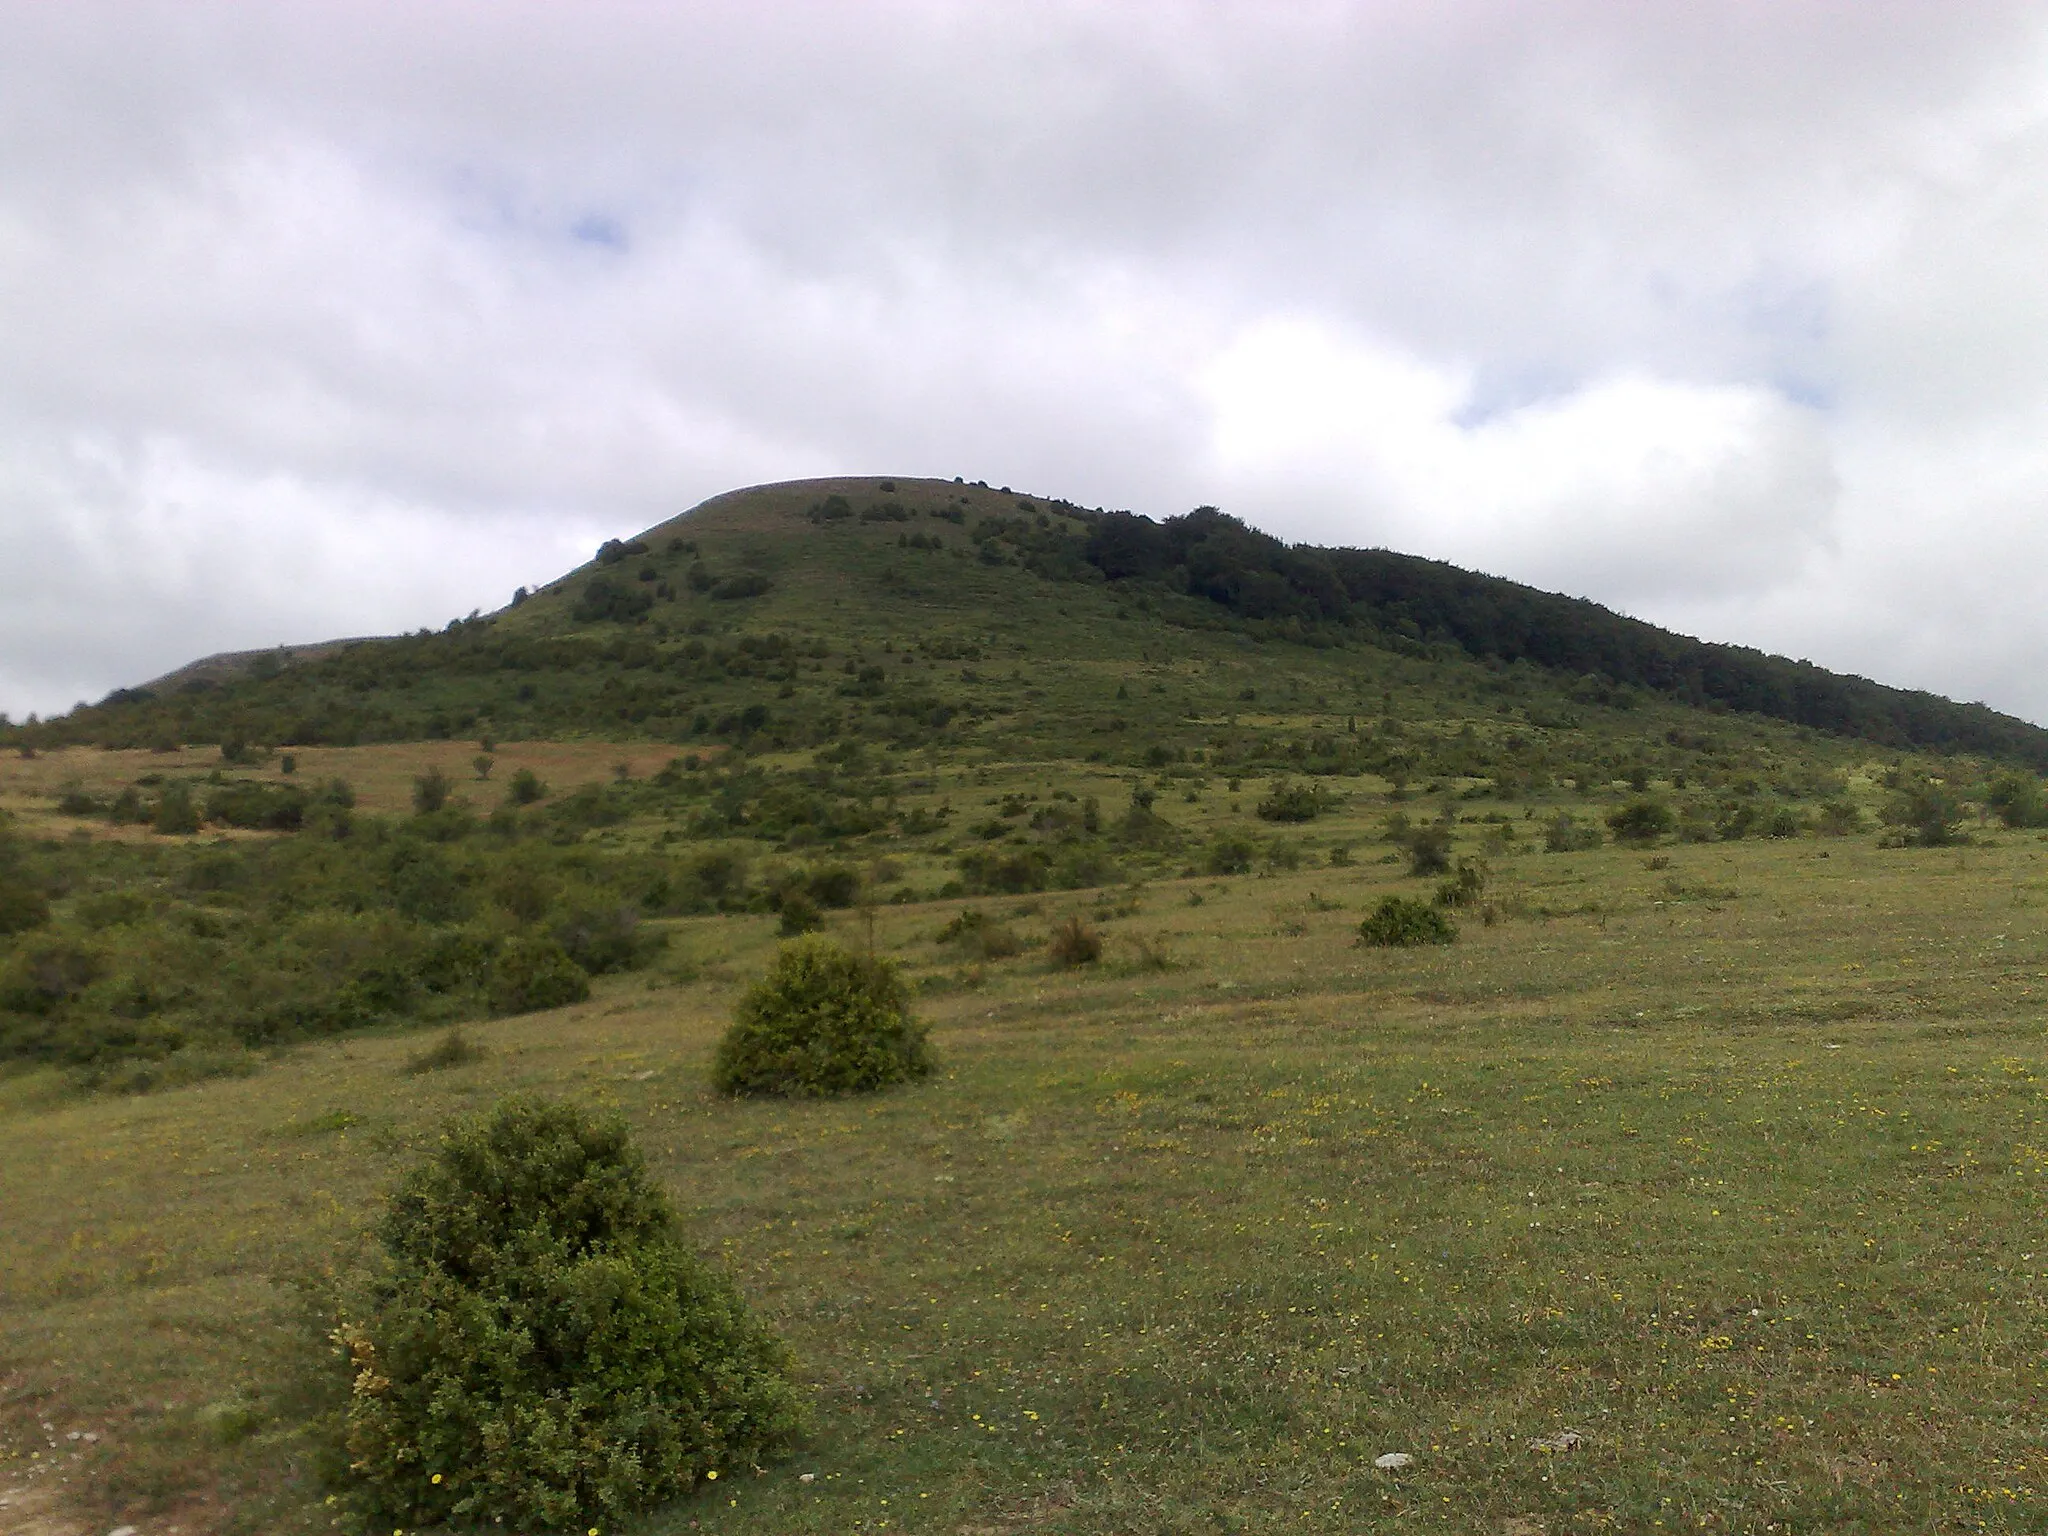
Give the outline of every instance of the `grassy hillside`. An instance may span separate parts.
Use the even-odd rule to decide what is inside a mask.
[[[104,1527],[320,1531],[292,1373],[293,1277],[333,1264],[395,1172],[431,1145],[444,1116],[528,1088],[623,1108],[706,1253],[725,1263],[799,1351],[821,1408],[815,1440],[764,1476],[725,1479],[635,1530],[750,1532],[2040,1530],[2043,1094],[2041,849],[2029,839],[1952,852],[1877,849],[1866,839],[1495,856],[1499,916],[1441,951],[1359,951],[1350,931],[1379,893],[1418,888],[1398,864],[1161,881],[1097,896],[976,902],[1022,942],[1008,957],[944,938],[963,903],[879,910],[873,943],[908,966],[943,1061],[934,1083],[869,1101],[779,1106],[722,1101],[706,1086],[712,1045],[732,999],[775,942],[770,915],[681,918],[659,969],[603,981],[587,1005],[471,1028],[481,1060],[413,1074],[424,1041],[382,1034],[304,1047],[258,1075],[139,1099],[77,1101],[47,1076],[14,1077],[0,1094],[0,1327],[9,1375],[0,1487],[60,1491]],[[1059,969],[1042,941],[1072,911],[1107,936],[1100,964]],[[1398,1475],[1372,1467],[1390,1450],[1417,1458]]]
[[[711,1255],[797,1348],[819,1404],[817,1436],[791,1463],[710,1485],[631,1531],[1916,1531],[2040,1529],[2042,1057],[2046,794],[2022,722],[1672,638],[1587,606],[1386,554],[1288,550],[1205,513],[1159,525],[954,482],[831,481],[723,496],[491,616],[422,635],[215,664],[8,737],[0,788],[0,1533],[140,1524],[145,1534],[333,1529],[311,1462],[306,1290],[347,1259],[389,1182],[457,1111],[530,1089],[621,1109]],[[942,1059],[934,1080],[870,1100],[773,1107],[717,1097],[707,1077],[716,1036],[782,935],[817,926],[899,963]],[[1389,894],[1427,904],[1459,929],[1443,948],[1362,948],[1359,924]],[[1051,940],[1074,921],[1103,941],[1098,958],[1068,964]]]
[[[1432,741],[1343,740],[1329,767],[1412,759],[1421,771],[1540,770],[1547,747],[1578,757],[1675,728],[1636,720],[1605,730],[1606,716],[1658,703],[1777,720],[1892,748],[1964,751],[2048,767],[2048,732],[1983,708],[1887,688],[1743,649],[1692,642],[1585,603],[1389,552],[1291,548],[1208,509],[1165,523],[952,482],[843,479],[761,487],[723,495],[630,541],[609,543],[594,562],[498,614],[452,623],[445,632],[215,659],[13,736],[30,746],[327,745],[435,738],[634,737],[677,744],[820,745],[851,734],[901,745],[950,745],[1141,764],[1153,753],[1232,748],[1214,737],[1233,722],[1251,739],[1288,726],[1357,731],[1396,711],[1474,724],[1454,752]]]

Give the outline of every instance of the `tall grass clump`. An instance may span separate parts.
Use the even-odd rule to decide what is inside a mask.
[[[464,1033],[459,1025],[453,1025],[431,1045],[409,1057],[403,1068],[408,1075],[418,1075],[467,1065],[484,1058],[488,1053],[487,1049]]]
[[[1068,968],[1095,963],[1100,960],[1103,948],[1101,934],[1078,916],[1071,916],[1054,928],[1048,944],[1049,953],[1055,964]]]
[[[621,1120],[531,1097],[453,1125],[430,1157],[401,1180],[377,1223],[378,1262],[341,1302],[331,1339],[348,1394],[337,1415],[334,1472],[342,1501],[368,1530],[479,1525],[548,1532],[604,1526],[687,1492],[722,1471],[750,1468],[800,1434],[806,1414],[786,1349],[752,1316],[729,1280],[690,1252],[666,1196],[649,1175]]]
[[[721,1092],[737,1095],[825,1096],[872,1091],[928,1075],[933,1064],[926,1032],[910,1015],[907,994],[894,964],[813,934],[782,945],[767,974],[743,995],[714,1058],[714,1083]]]

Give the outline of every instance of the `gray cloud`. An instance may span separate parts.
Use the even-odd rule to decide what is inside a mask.
[[[836,471],[959,474],[1163,514],[1214,500],[1286,536],[1395,545],[1611,602],[1649,618],[2048,718],[2048,628],[2015,575],[2048,553],[2048,289],[2036,272],[2048,220],[2048,25],[2032,6],[1976,4],[1641,5],[859,4],[34,5],[0,7],[0,710],[56,710],[207,651],[442,623],[732,484]]]

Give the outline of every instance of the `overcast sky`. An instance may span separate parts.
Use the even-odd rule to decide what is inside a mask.
[[[444,624],[725,488],[831,472],[958,476],[1162,516],[1213,502],[1287,538],[1402,548],[1591,598],[1654,621],[2048,719],[2048,8],[1951,0],[1735,3],[1062,1],[236,4],[0,0],[0,711],[52,713],[209,652]]]

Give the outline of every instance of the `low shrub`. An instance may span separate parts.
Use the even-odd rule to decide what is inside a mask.
[[[796,890],[783,896],[779,911],[779,933],[785,938],[798,936],[816,931],[823,927],[824,919],[819,907],[808,895]]]
[[[1291,780],[1276,780],[1265,797],[1255,806],[1256,814],[1262,819],[1281,822],[1303,822],[1312,820],[1331,807],[1331,799],[1321,785]]]
[[[1650,844],[1673,832],[1678,822],[1669,806],[1658,800],[1639,798],[1611,812],[1605,819],[1617,842],[1638,845]]]
[[[1077,916],[1071,916],[1054,928],[1048,947],[1051,958],[1059,966],[1072,967],[1098,962],[1102,954],[1103,942],[1100,933]]]
[[[1986,807],[1997,814],[2006,827],[2016,829],[2048,826],[2048,796],[2044,794],[2041,780],[2035,775],[2009,770],[1993,778],[1986,787],[1982,797]]]
[[[189,835],[200,831],[201,819],[188,786],[182,783],[173,783],[164,788],[158,800],[151,822],[153,831],[162,835]]]
[[[742,573],[721,580],[710,588],[710,597],[720,600],[736,600],[759,596],[770,590],[772,583],[768,577],[758,573]]]
[[[1129,941],[1135,953],[1135,963],[1139,969],[1151,971],[1169,971],[1175,966],[1168,937],[1163,934],[1134,934],[1129,936]]]
[[[0,872],[0,937],[26,932],[44,925],[50,920],[51,913],[48,901],[41,892],[25,882]]]
[[[530,767],[520,767],[508,783],[507,797],[510,802],[520,805],[531,805],[546,797],[549,789]]]
[[[412,801],[416,815],[430,815],[444,808],[448,802],[454,786],[452,778],[436,765],[413,778]]]
[[[1764,824],[1765,835],[1771,838],[1781,839],[1798,836],[1806,829],[1806,823],[1797,810],[1789,806],[1781,806],[1770,813]]]
[[[523,1098],[455,1125],[389,1197],[376,1231],[380,1264],[353,1284],[338,1305],[330,1338],[348,1397],[334,1418],[329,1470],[356,1521],[373,1529],[500,1525],[515,1530],[608,1529],[635,1513],[690,1492],[711,1475],[751,1468],[797,1438],[806,1415],[787,1350],[752,1316],[729,1279],[692,1255],[669,1204],[616,1117],[594,1118],[570,1106]]]
[[[459,1026],[452,1026],[430,1046],[408,1057],[404,1071],[411,1076],[462,1066],[483,1058],[488,1052],[463,1032]]]
[[[1484,866],[1472,860],[1460,860],[1452,877],[1439,885],[1433,899],[1438,907],[1467,907],[1478,901],[1487,884],[1487,872]]]
[[[571,960],[592,976],[637,969],[651,961],[666,945],[667,935],[661,931],[644,929],[634,908],[624,903],[595,901],[577,905],[551,924],[551,934]]]
[[[302,825],[311,796],[296,786],[277,786],[251,781],[226,784],[212,791],[206,799],[205,813],[208,820],[224,825],[246,828],[285,831],[296,830]]]
[[[1258,853],[1256,846],[1246,838],[1225,836],[1212,842],[1206,852],[1204,867],[1206,873],[1219,876],[1244,874],[1251,870]]]
[[[983,910],[969,908],[962,911],[939,932],[937,943],[957,945],[971,955],[984,960],[1006,959],[1020,954],[1024,948],[1023,942],[1012,927],[992,920]]]
[[[1430,903],[1397,896],[1387,896],[1359,925],[1359,943],[1373,947],[1406,947],[1427,944],[1449,944],[1457,938],[1457,929],[1443,911]]]
[[[1818,819],[1818,829],[1823,836],[1842,836],[1863,830],[1864,822],[1861,810],[1852,802],[1842,798],[1823,803],[1820,809]]]
[[[886,960],[857,953],[823,937],[807,936],[782,945],[767,974],[742,997],[714,1058],[714,1082],[721,1092],[738,1095],[822,1096],[875,1090],[928,1075],[933,1065],[925,1030],[911,1018],[905,990],[895,966]]]
[[[56,807],[60,814],[75,816],[89,816],[98,814],[106,808],[100,799],[74,781],[61,787],[56,800]]]
[[[1450,869],[1452,840],[1449,828],[1441,824],[1431,824],[1413,828],[1406,834],[1405,845],[1411,876],[1424,877],[1444,874]]]
[[[586,1000],[590,994],[588,975],[556,941],[535,934],[510,939],[499,952],[492,965],[487,991],[490,1008],[496,1014],[516,1014],[540,1011]]]
[[[1939,847],[1967,844],[1972,840],[1963,825],[1964,811],[1959,801],[1944,784],[1923,782],[1908,787],[1887,805],[1883,821],[1893,830],[1884,841],[1893,846]]]
[[[1546,851],[1554,853],[1585,851],[1598,848],[1602,842],[1602,835],[1597,825],[1580,822],[1568,812],[1560,810],[1544,827],[1543,837]]]
[[[967,887],[978,892],[1017,894],[1045,889],[1050,861],[1043,851],[1033,848],[976,850],[960,855],[958,865]]]

